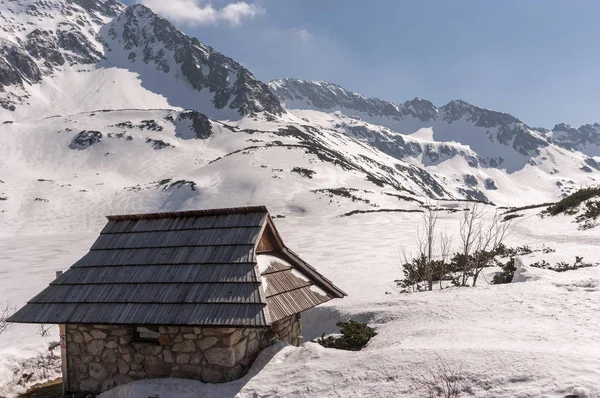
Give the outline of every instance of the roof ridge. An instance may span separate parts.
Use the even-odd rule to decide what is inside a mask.
[[[110,215],[105,217],[110,221],[144,220],[170,218],[198,217],[222,215],[244,214],[257,213],[263,212],[268,213],[266,206],[249,206],[247,207],[217,208],[218,209],[190,210],[171,212],[147,213],[116,215]]]

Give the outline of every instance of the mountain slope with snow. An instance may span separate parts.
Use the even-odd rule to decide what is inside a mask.
[[[3,31],[0,37],[0,54],[4,55],[0,68],[0,119],[21,120],[34,116],[48,116],[100,109],[152,108],[177,107],[198,109],[212,117],[224,119],[238,119],[245,115],[266,112],[278,115],[284,112],[278,101],[265,84],[259,81],[245,68],[238,63],[193,38],[189,38],[170,23],[139,3],[127,8],[117,1],[64,1],[60,0],[15,2],[4,0],[0,4]]]

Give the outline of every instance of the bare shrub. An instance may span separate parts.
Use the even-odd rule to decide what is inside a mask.
[[[50,329],[57,325],[38,324],[38,333],[41,337],[45,337],[49,336]]]
[[[0,309],[0,335],[8,330],[11,325],[7,320],[12,314],[14,312],[15,308],[8,302],[6,302]]]
[[[470,390],[463,382],[462,367],[454,368],[444,359],[438,355],[435,366],[429,367],[423,372],[416,375],[411,378],[412,381],[411,386],[415,393],[421,398],[458,398],[464,393]]]

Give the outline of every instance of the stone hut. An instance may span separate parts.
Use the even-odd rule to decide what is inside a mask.
[[[265,207],[239,208],[112,216],[89,252],[10,318],[10,322],[60,324],[64,392],[69,393],[98,393],[137,379],[165,377],[187,378],[212,383],[231,381],[244,375],[260,351],[277,339],[296,346],[302,342],[300,316],[301,312],[335,298],[342,298],[346,294],[286,247]]]

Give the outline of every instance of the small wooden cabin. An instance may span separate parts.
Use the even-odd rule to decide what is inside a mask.
[[[213,383],[234,380],[244,375],[260,351],[276,339],[295,345],[301,344],[300,314],[305,310],[346,294],[285,246],[265,206],[239,208],[112,216],[89,252],[10,318],[10,322],[60,324],[61,333],[64,391],[69,392],[99,393],[137,379],[164,377],[188,378]]]

